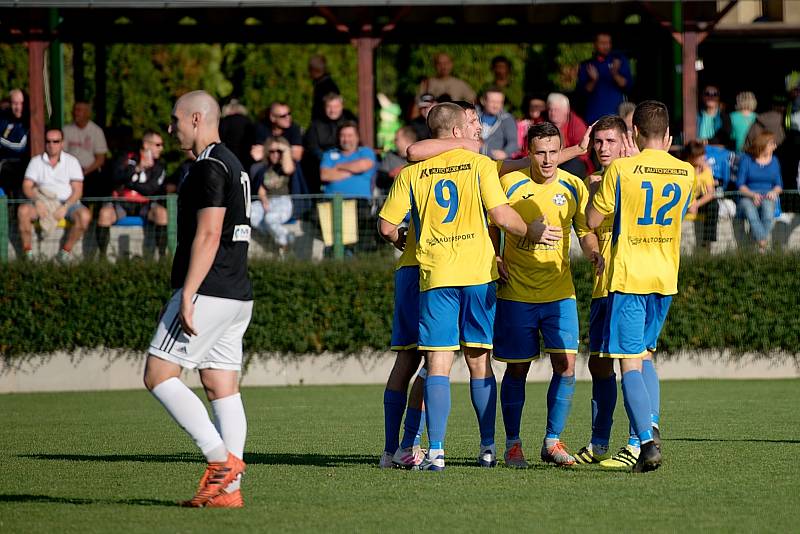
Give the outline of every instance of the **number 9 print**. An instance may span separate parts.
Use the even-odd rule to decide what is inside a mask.
[[[443,179],[436,184],[434,190],[437,204],[443,208],[448,209],[448,212],[442,223],[448,223],[454,220],[457,213],[459,201],[457,186],[452,180]],[[446,199],[444,193],[445,188],[447,190],[448,194]]]

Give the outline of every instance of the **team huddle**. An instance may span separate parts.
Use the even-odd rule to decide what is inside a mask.
[[[379,466],[438,471],[445,469],[445,438],[451,403],[449,375],[455,351],[462,350],[470,375],[470,392],[481,435],[477,463],[485,468],[497,465],[495,438],[497,387],[490,358],[507,363],[501,382],[500,401],[506,437],[504,460],[508,467],[528,468],[520,437],[526,378],[532,361],[538,359],[542,342],[554,370],[547,394],[547,422],[541,449],[541,460],[558,465],[599,463],[601,467],[646,472],[660,467],[659,383],[652,359],[677,283],[682,220],[693,199],[694,167],[666,153],[671,143],[667,107],[649,100],[636,107],[631,132],[620,117],[605,116],[592,125],[591,142],[603,170],[583,179],[558,168],[559,162],[577,147],[562,148],[560,130],[550,123],[535,124],[528,133],[529,160],[495,162],[476,152],[481,127],[471,105],[464,103],[439,104],[430,111],[427,122],[434,137],[409,148],[410,163],[396,179],[380,214],[379,233],[403,252],[396,269],[392,349],[399,352],[384,394],[385,444]],[[589,368],[592,378],[592,426],[589,444],[572,455],[560,439],[572,405],[579,338],[579,322],[569,254],[572,229],[583,253],[595,266],[589,329]],[[624,403],[630,423],[630,441],[615,454],[610,449],[612,418],[618,397],[614,361],[619,359]],[[429,442],[427,453],[419,444],[425,426]],[[406,413],[402,439],[399,430]],[[408,396],[408,384],[417,376]]]

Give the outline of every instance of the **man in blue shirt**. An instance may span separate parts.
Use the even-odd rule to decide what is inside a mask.
[[[324,152],[320,167],[320,173],[324,193],[329,195],[339,193],[348,198],[371,198],[376,170],[376,159],[372,150],[367,147],[359,146],[358,125],[353,121],[346,121],[338,128],[338,147]]]
[[[626,95],[629,91],[633,81],[628,59],[622,54],[612,50],[612,43],[610,34],[601,32],[596,35],[594,44],[595,52],[592,59],[582,62],[579,68],[577,86],[578,90],[584,92],[586,96],[586,108],[585,119],[589,125],[601,117],[608,114],[613,115],[617,114],[619,104],[624,101]]]

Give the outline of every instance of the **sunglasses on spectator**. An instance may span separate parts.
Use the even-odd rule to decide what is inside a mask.
[[[286,118],[291,116],[291,112],[287,112],[287,113],[279,115],[275,115],[276,118],[281,119]]]
[[[709,97],[717,97],[721,94],[719,92],[715,91],[705,91],[704,94],[704,96]]]
[[[273,149],[268,151],[269,154],[282,154],[283,152],[283,150],[277,149]]]
[[[58,144],[62,142],[62,139],[46,139],[46,144]]]

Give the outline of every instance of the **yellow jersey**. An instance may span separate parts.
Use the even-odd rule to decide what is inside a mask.
[[[696,182],[693,199],[695,200],[700,198],[709,192],[713,192],[715,188],[714,178],[710,167],[705,166],[701,172],[696,174]],[[688,220],[696,220],[700,218],[697,214],[687,213],[685,219]]]
[[[646,149],[636,156],[617,159],[606,169],[599,189],[593,198],[593,205],[603,215],[613,215],[611,262],[605,266],[609,271],[608,290],[636,294],[656,293],[666,295],[677,294],[677,281],[680,257],[681,224],[693,196],[695,184],[695,175],[693,166],[670,155],[666,151]]]
[[[594,231],[598,239],[599,249],[600,253],[604,259],[606,267],[599,277],[594,273],[594,283],[592,293],[592,299],[607,297],[608,293],[607,285],[609,268],[611,260],[611,242],[612,230],[614,218],[613,213],[606,216],[600,225]],[[591,177],[586,177],[585,184],[589,189]],[[602,176],[602,172],[598,172],[591,175],[594,176]]]
[[[380,214],[381,218],[393,224],[399,224],[410,209],[416,244],[415,250],[420,269],[420,291],[441,287],[458,287],[485,284],[497,278],[494,250],[488,232],[486,211],[508,202],[500,185],[496,164],[485,156],[462,149],[454,149],[424,161],[405,167],[395,180]]]
[[[585,221],[585,210],[588,200],[588,190],[582,180],[558,168],[556,177],[549,183],[541,184],[533,181],[530,168],[503,175],[500,181],[512,207],[528,223],[543,216],[548,224],[562,227],[563,239],[555,245],[533,244],[527,238],[506,234],[503,254],[510,280],[498,288],[497,298],[530,303],[543,303],[576,297],[570,269],[570,230],[573,226],[579,239],[591,232]]]

